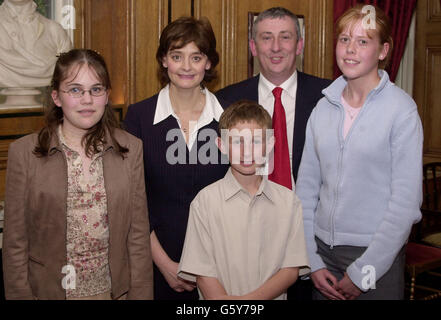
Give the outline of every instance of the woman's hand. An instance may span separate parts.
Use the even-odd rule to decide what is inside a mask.
[[[182,279],[177,276],[178,268],[179,264],[172,260],[167,254],[162,247],[157,238],[155,231],[152,231],[150,235],[151,247],[152,253],[152,257],[154,262],[160,271],[171,288],[178,292],[191,291],[195,289],[196,283],[192,282]]]
[[[334,275],[328,270],[325,268],[316,271],[311,274],[311,278],[313,282],[315,287],[327,298],[333,300],[347,300],[342,294],[337,291],[338,282]]]
[[[164,268],[159,268],[165,279],[171,288],[177,292],[192,291],[196,288],[196,283],[185,280],[177,276],[178,268],[179,264],[175,262],[170,260]]]

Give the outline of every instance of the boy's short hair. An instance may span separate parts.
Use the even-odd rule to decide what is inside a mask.
[[[224,129],[230,129],[239,122],[247,122],[254,121],[264,129],[272,129],[272,119],[268,112],[260,105],[254,101],[248,100],[240,100],[228,106],[222,114],[219,120],[219,132]]]

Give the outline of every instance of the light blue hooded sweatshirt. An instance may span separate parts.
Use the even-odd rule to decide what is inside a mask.
[[[416,104],[405,92],[390,82],[387,72],[379,69],[380,83],[368,95],[346,138],[342,137],[345,112],[341,102],[342,93],[347,83],[343,76],[337,79],[327,88],[323,90],[324,96],[314,109],[307,124],[305,144],[295,191],[301,200],[303,208],[305,235],[309,259],[312,272],[326,267],[322,259],[317,253],[316,236],[331,247],[342,245],[368,247],[366,251],[347,268],[346,272],[355,285],[365,292],[368,288],[362,282],[368,270],[375,270],[376,280],[380,279],[389,269],[400,250],[406,242],[413,224],[421,219],[423,131]]]

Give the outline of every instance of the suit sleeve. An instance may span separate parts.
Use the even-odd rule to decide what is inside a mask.
[[[137,137],[141,139],[141,127],[140,120],[141,116],[139,113],[139,108],[136,108],[136,105],[130,105],[127,112],[126,116],[123,122],[123,128],[128,132]]]
[[[28,236],[26,222],[26,189],[28,185],[28,166],[24,155],[30,150],[23,150],[13,142],[9,148],[6,177],[5,210],[4,224],[3,251],[3,273],[6,299],[17,299],[22,300],[34,298],[28,279],[28,265],[29,261],[28,250]]]
[[[127,245],[128,249],[130,270],[131,277],[130,282],[130,287],[127,299],[153,299],[153,269],[150,242],[149,222],[145,187],[142,143],[140,142],[132,145],[133,153],[129,156],[134,158],[130,160],[133,165],[131,169],[131,222]]]

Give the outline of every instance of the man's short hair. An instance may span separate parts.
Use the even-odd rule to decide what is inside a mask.
[[[291,18],[294,22],[296,30],[297,36],[297,43],[301,39],[302,35],[300,30],[300,26],[298,18],[296,15],[287,9],[282,7],[272,7],[260,13],[257,17],[253,24],[252,31],[252,36],[253,40],[256,40],[257,32],[257,27],[259,23],[263,20],[268,19],[281,19],[287,17]]]
[[[260,105],[256,102],[249,100],[240,100],[228,106],[222,114],[219,120],[219,132],[222,132],[223,129],[230,129],[240,122],[247,122],[254,121],[264,129],[272,129],[272,119],[268,112]]]

